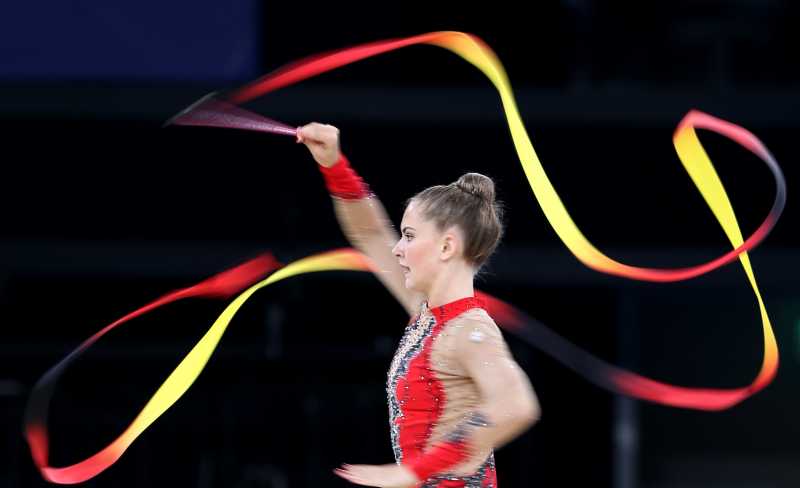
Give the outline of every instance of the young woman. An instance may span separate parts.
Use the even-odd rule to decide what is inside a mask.
[[[488,177],[475,173],[465,174],[454,183],[427,188],[409,200],[400,226],[401,236],[397,237],[383,207],[339,150],[339,130],[332,126],[314,123],[298,128],[298,142],[306,145],[321,169],[343,231],[353,246],[370,258],[379,271],[376,275],[412,316],[389,369],[387,386],[392,444],[397,464],[379,465],[344,465],[334,473],[358,485],[386,487],[497,487],[493,450],[514,438],[538,420],[541,408],[525,373],[516,365],[500,332],[473,289],[474,276],[496,248],[503,234],[502,210],[495,200],[494,184]]]

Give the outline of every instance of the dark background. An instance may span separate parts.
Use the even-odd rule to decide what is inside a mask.
[[[506,335],[515,356],[530,377],[543,406],[542,422],[496,454],[501,486],[686,487],[795,487],[800,481],[798,368],[800,360],[799,236],[793,198],[800,93],[797,45],[800,10],[795,2],[728,0],[629,2],[570,1],[498,2],[468,6],[458,2],[285,2],[172,0],[167,2],[18,2],[4,5],[0,21],[0,137],[2,141],[0,291],[0,487],[44,487],[21,434],[23,408],[33,383],[51,366],[102,326],[170,290],[189,285],[268,249],[284,262],[347,244],[339,230],[322,179],[306,150],[283,137],[225,130],[160,126],[164,121],[209,91],[232,88],[304,55],[365,42],[438,30],[462,30],[483,37],[505,64],[529,133],[543,165],[577,224],[599,249],[621,262],[642,266],[688,266],[709,260],[729,250],[726,239],[677,159],[670,140],[677,123],[693,107],[746,127],[763,141],[783,166],[790,200],[774,232],[750,255],[781,351],[781,367],[773,385],[733,409],[717,413],[687,411],[621,398],[597,388],[514,336]],[[738,263],[688,282],[652,285],[601,275],[584,267],[558,241],[526,184],[492,86],[477,70],[444,50],[419,45],[359,63],[255,100],[247,108],[295,126],[316,120],[339,126],[344,150],[399,223],[405,199],[429,185],[451,182],[468,170],[492,175],[508,208],[508,233],[479,287],[526,310],[571,341],[605,359],[662,381],[696,387],[739,387],[753,380],[763,353],[758,306]],[[203,374],[185,396],[137,440],[116,464],[85,486],[301,487],[346,486],[330,470],[341,463],[391,463],[384,379],[406,318],[400,308],[372,276],[342,272],[295,277],[256,294],[236,316]],[[81,461],[114,439],[223,309],[223,301],[190,300],[157,310],[112,332],[66,372],[54,397],[50,416],[52,465]],[[747,236],[760,224],[771,205],[775,187],[764,163],[720,135],[700,132]]]

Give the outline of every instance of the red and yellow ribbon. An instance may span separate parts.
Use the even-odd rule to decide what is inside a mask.
[[[436,32],[404,39],[375,42],[308,58],[291,64],[226,95],[207,97],[172,119],[169,123],[237,128],[294,135],[289,126],[251,113],[235,105],[324,72],[370,57],[415,44],[429,44],[450,50],[481,70],[494,85],[500,96],[515,148],[530,186],[548,221],[567,248],[585,265],[601,272],[639,280],[662,282],[685,280],[712,271],[738,258],[753,289],[762,319],[764,356],[760,370],[750,385],[735,389],[704,389],[680,387],[658,382],[618,368],[594,357],[563,339],[522,312],[495,298],[485,295],[491,314],[499,324],[555,357],[591,381],[612,391],[671,406],[708,410],[729,408],[762,389],[774,379],[778,365],[778,350],[763,300],[760,294],[747,252],[763,240],[775,224],[785,204],[785,182],[780,168],[764,145],[746,129],[693,110],[680,122],[673,139],[678,156],[731,243],[731,251],[707,263],[679,269],[662,269],[635,267],[613,260],[594,247],[574,223],[544,171],[522,122],[504,68],[490,48],[478,38],[461,32]],[[286,278],[312,272],[338,270],[373,271],[365,257],[350,248],[304,258],[280,269],[236,297],[157,391],[127,429],[114,441],[96,454],[74,465],[58,468],[48,465],[47,407],[56,381],[65,367],[109,330],[131,318],[159,306],[187,296],[229,295],[253,282],[257,276],[276,269],[274,261],[263,258],[196,286],[173,293],[117,321],[93,336],[44,375],[34,389],[26,412],[25,431],[34,461],[46,480],[58,483],[78,483],[92,478],[115,462],[132,442],[188,389],[204,368],[230,321],[245,301],[259,289]],[[773,206],[765,220],[747,239],[743,238],[723,185],[697,137],[696,128],[714,131],[735,141],[763,160],[774,175],[777,189]]]

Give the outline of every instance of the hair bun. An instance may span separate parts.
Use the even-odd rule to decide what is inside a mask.
[[[463,191],[480,198],[490,204],[493,204],[495,200],[495,185],[491,178],[478,173],[466,173],[459,178],[455,183],[456,186]]]
[[[504,233],[503,222],[503,204],[496,200],[495,185],[492,179],[479,173],[466,173],[456,181],[446,185],[438,185],[427,188],[410,199],[407,206],[414,202],[419,204],[424,219],[434,222],[437,229],[443,231],[457,225],[463,233],[464,239],[463,258],[479,271],[496,249]]]

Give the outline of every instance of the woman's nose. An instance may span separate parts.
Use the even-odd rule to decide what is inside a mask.
[[[401,257],[400,246],[401,248],[402,237],[395,245],[392,250],[393,255],[396,257]]]

